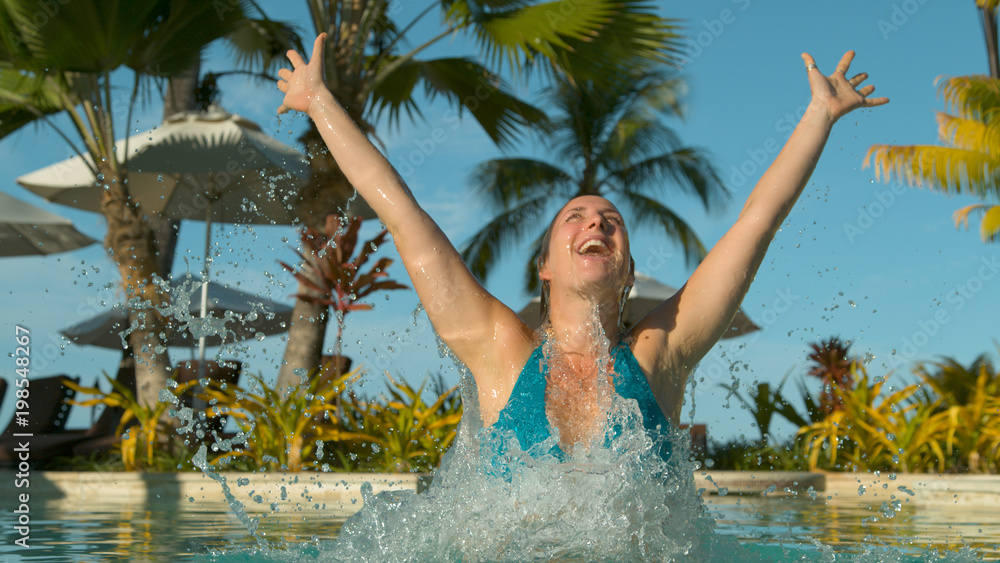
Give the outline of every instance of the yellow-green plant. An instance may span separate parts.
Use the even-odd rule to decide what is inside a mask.
[[[349,447],[337,451],[343,471],[365,470],[411,472],[426,472],[438,467],[443,455],[454,441],[462,414],[462,406],[458,386],[442,391],[431,405],[423,400],[424,384],[416,389],[387,375],[390,384],[388,397],[383,396],[378,400],[362,400],[352,392],[344,402],[345,413],[343,422]]]
[[[983,472],[996,473],[1000,468],[1000,398],[989,392],[988,384],[993,376],[989,373],[987,365],[981,365],[976,380],[974,391],[968,398],[964,405],[952,405],[945,411],[949,424],[945,445],[945,450],[950,458],[957,457],[963,461],[969,472],[978,473]]]
[[[139,403],[134,393],[124,385],[106,374],[103,375],[110,384],[112,390],[104,391],[96,387],[84,387],[68,380],[63,382],[78,393],[96,395],[96,398],[80,401],[70,401],[75,405],[91,407],[102,404],[107,408],[121,408],[123,413],[115,433],[122,438],[116,446],[120,451],[126,471],[134,471],[139,469],[157,467],[164,464],[157,463],[158,457],[170,456],[173,442],[169,438],[172,429],[163,416],[167,409],[177,405],[182,394],[199,382],[193,381],[175,385],[168,390],[175,396],[175,401],[159,401],[151,406]],[[171,445],[165,449],[160,448],[164,442]],[[141,450],[143,456],[138,455]]]
[[[820,466],[820,454],[825,453],[829,467],[852,467],[862,470],[925,471],[936,464],[939,471],[944,471],[945,457],[941,445],[951,425],[947,417],[938,410],[939,400],[932,402],[910,400],[918,391],[920,385],[912,384],[883,396],[885,378],[870,380],[863,367],[855,366],[853,375],[857,383],[852,387],[831,386],[842,407],[809,426],[802,427],[799,431],[811,470]]]
[[[336,409],[336,400],[360,374],[359,369],[337,377],[331,378],[317,377],[315,371],[310,375],[308,385],[296,389],[283,398],[277,389],[269,387],[259,376],[250,376],[251,384],[249,391],[234,385],[224,387],[211,383],[204,393],[212,405],[207,412],[209,416],[232,416],[241,430],[237,438],[220,446],[229,450],[214,459],[214,463],[240,457],[248,458],[259,468],[296,472],[306,468],[315,468],[319,465],[312,457],[318,440],[335,442],[354,437],[345,434],[338,423]]]

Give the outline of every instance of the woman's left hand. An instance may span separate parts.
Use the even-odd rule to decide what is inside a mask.
[[[847,75],[855,55],[854,51],[848,51],[839,62],[835,71],[829,76],[824,75],[816,66],[815,61],[812,56],[807,53],[803,53],[802,57],[806,65],[812,96],[812,103],[824,110],[833,122],[855,109],[861,107],[874,107],[888,103],[889,99],[885,97],[871,98],[867,97],[875,90],[873,85],[860,86],[868,77],[868,73],[860,73],[848,79]]]

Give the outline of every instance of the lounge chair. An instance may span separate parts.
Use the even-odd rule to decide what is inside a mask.
[[[67,402],[75,396],[75,392],[62,383],[66,380],[78,382],[78,378],[71,378],[65,375],[56,375],[31,380],[27,388],[29,390],[27,415],[25,424],[18,423],[22,418],[15,414],[0,437],[0,464],[13,466],[18,460],[18,452],[14,451],[20,443],[30,442],[30,455],[33,460],[43,459],[46,455],[42,442],[50,436],[57,436],[64,431],[66,421],[72,405]],[[13,434],[31,434],[31,437],[17,437]]]
[[[32,455],[38,459],[50,459],[63,456],[78,455],[88,456],[94,452],[102,452],[110,449],[118,439],[115,432],[124,412],[122,408],[105,407],[101,414],[90,428],[79,430],[62,430],[58,432],[33,436],[31,443]],[[134,364],[134,360],[128,356],[121,363],[115,379],[134,393],[136,388]]]

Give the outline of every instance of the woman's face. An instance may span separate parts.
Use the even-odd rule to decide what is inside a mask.
[[[606,199],[596,196],[581,196],[572,200],[563,207],[553,221],[547,256],[539,271],[540,278],[545,281],[570,284],[577,289],[597,292],[610,291],[617,293],[628,279],[630,250],[627,233],[621,213]]]

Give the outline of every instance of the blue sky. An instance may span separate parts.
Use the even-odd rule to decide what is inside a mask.
[[[709,423],[710,436],[756,435],[749,418],[717,385],[737,379],[743,385],[804,374],[809,343],[835,335],[848,340],[874,376],[896,371],[893,381],[904,382],[914,362],[949,356],[966,363],[984,352],[996,359],[997,312],[1000,301],[1000,246],[981,243],[977,230],[956,230],[951,212],[975,201],[876,181],[864,158],[871,144],[936,144],[935,112],[944,108],[934,84],[937,77],[987,72],[985,50],[974,3],[936,0],[812,2],[763,2],[759,0],[716,0],[693,2],[659,2],[662,15],[683,19],[688,32],[682,73],[688,84],[685,121],[671,124],[687,143],[707,149],[734,196],[727,209],[709,215],[683,196],[667,202],[687,218],[708,246],[715,242],[733,222],[751,188],[785,139],[809,98],[801,52],[809,51],[828,74],[846,49],[858,51],[852,70],[869,72],[878,94],[891,98],[889,106],[852,113],[838,124],[807,188],[777,236],[743,305],[747,314],[763,327],[760,332],[717,345],[693,376],[683,419]],[[114,373],[119,354],[66,343],[57,331],[92,315],[119,299],[116,269],[98,247],[45,258],[7,258],[1,270],[3,330],[12,352],[15,323],[32,330],[34,376],[65,372],[91,382],[103,371]],[[379,131],[390,160],[403,170],[416,195],[455,243],[462,244],[490,215],[469,189],[468,174],[477,163],[501,154],[469,120],[454,128],[442,102],[424,108],[426,121]],[[441,372],[449,382],[458,382],[452,361],[441,357],[425,318],[414,314],[418,302],[410,290],[375,296],[375,311],[350,314],[345,331],[345,352],[368,369],[367,388],[379,391],[382,370],[418,383],[428,372]],[[276,260],[293,260],[291,227],[236,228],[222,224],[214,228],[215,264],[212,279],[289,304],[295,286]],[[70,156],[68,147],[47,127],[29,128],[0,142],[0,190],[72,219],[81,230],[100,240],[105,231],[100,216],[48,203],[16,185],[14,178]],[[273,119],[281,98],[276,90],[227,77],[222,83],[224,108],[256,121],[278,139],[293,145],[305,117]],[[639,269],[665,283],[680,287],[690,273],[677,249],[651,232],[632,231],[632,249]],[[222,356],[243,358],[251,372],[273,378],[285,346],[280,336],[224,350]],[[486,287],[516,310],[531,297],[521,292],[523,253],[503,262]],[[174,272],[199,271],[205,234],[202,223],[184,222]],[[306,23],[305,4],[264,2],[270,17]],[[145,130],[158,122],[161,110],[155,102],[139,114],[131,129]],[[444,41],[432,54],[473,53],[462,37]],[[204,70],[229,68],[223,51],[211,51]],[[527,141],[509,153],[545,157],[544,149]],[[519,85],[522,95],[532,98],[539,82]],[[389,272],[405,284],[406,274],[397,262]],[[174,349],[175,362],[191,357],[187,349]],[[86,409],[78,409],[72,422],[86,424]]]

